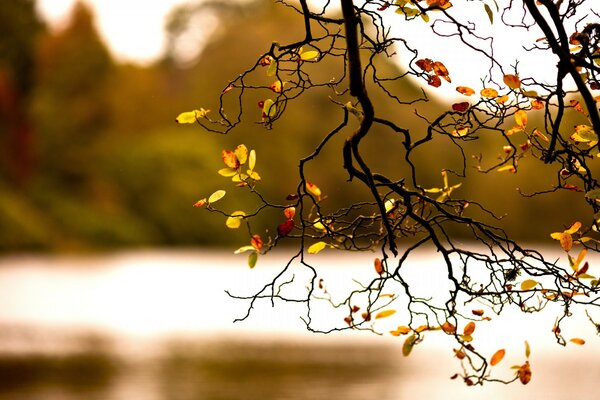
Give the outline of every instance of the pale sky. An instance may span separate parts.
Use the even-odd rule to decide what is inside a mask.
[[[96,21],[100,34],[109,45],[114,55],[120,60],[147,62],[152,61],[160,55],[165,45],[164,28],[164,19],[173,6],[188,2],[184,0],[83,0],[91,5],[96,16]],[[59,26],[65,22],[71,8],[77,0],[37,0],[37,7],[42,16],[54,26]]]

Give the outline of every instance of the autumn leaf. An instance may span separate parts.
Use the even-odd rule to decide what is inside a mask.
[[[516,75],[511,74],[507,74],[503,76],[503,80],[506,85],[511,89],[519,89],[521,86],[521,82],[518,76]]]
[[[193,207],[198,208],[202,207],[203,206],[207,203],[207,199],[205,198],[204,198],[194,203]]]
[[[314,50],[309,50],[311,51],[303,51],[300,53],[300,57],[302,61],[316,61],[316,60],[319,56],[319,52]]]
[[[497,365],[504,357],[506,352],[505,349],[500,349],[494,353],[490,360],[490,365],[493,366]]]
[[[241,165],[245,164],[248,158],[248,151],[247,147],[243,144],[239,144],[234,151],[235,156],[237,157],[238,161]]]
[[[443,63],[436,60],[433,64],[433,71],[436,75],[450,83],[451,81],[448,70],[447,69]]]
[[[503,95],[498,97],[497,97],[493,100],[498,104],[502,104],[506,103],[509,99],[509,96],[507,95]]]
[[[527,279],[521,283],[521,290],[527,291],[532,289],[540,283],[535,280],[531,279]]]
[[[490,98],[494,98],[498,96],[498,91],[492,88],[485,88],[480,91],[480,95],[483,97]]]
[[[530,382],[532,374],[530,367],[530,365],[528,361],[524,364],[518,369],[517,374],[520,381],[523,385],[525,385]]]
[[[466,96],[470,96],[474,94],[475,94],[475,92],[472,88],[465,86],[457,86],[456,89],[456,91]]]
[[[254,235],[253,235],[250,242],[253,248],[259,251],[263,248],[264,244],[262,239],[260,235],[256,234]]]
[[[508,165],[501,167],[497,169],[497,172],[503,172],[507,171],[512,173],[516,173],[517,171],[514,165]]]
[[[441,329],[446,333],[448,334],[452,334],[456,332],[456,327],[452,324],[450,322],[446,321],[441,325]]]
[[[254,268],[257,262],[258,256],[259,255],[255,252],[253,252],[249,254],[247,262],[250,269]]]
[[[285,86],[286,82],[283,82],[278,80],[278,81],[273,82],[269,87],[273,92],[277,93],[281,93],[284,86]]]
[[[176,122],[180,124],[188,124],[197,122],[200,119],[205,117],[206,115],[210,110],[206,110],[202,108],[199,110],[195,110],[187,112],[180,113],[176,118]]]
[[[431,59],[425,58],[427,59],[420,59],[416,61],[416,65],[421,69],[426,72],[431,72],[433,69],[433,62]]]
[[[476,326],[476,324],[472,321],[471,321],[464,327],[463,332],[464,335],[469,335],[469,336],[473,334],[475,330]]]
[[[484,310],[478,309],[474,310],[472,310],[472,313],[477,316],[483,316],[484,312]]]
[[[309,254],[316,254],[323,250],[323,249],[327,247],[327,245],[325,242],[321,241],[316,243],[315,243],[308,248],[308,250],[307,250]]]
[[[208,197],[208,203],[211,204],[216,202],[224,197],[226,193],[226,191],[222,190],[218,190],[216,191]]]
[[[233,170],[237,170],[240,166],[240,162],[234,151],[228,150],[222,150],[222,152],[221,156],[223,161],[227,167]]]
[[[519,110],[515,112],[514,117],[517,126],[520,127],[524,128],[527,124],[528,123],[528,119],[527,112],[523,110]]]
[[[262,110],[262,114],[263,118],[272,118],[276,116],[277,110],[275,102],[271,99],[265,99],[263,105]]]
[[[529,358],[531,354],[531,349],[528,341],[526,341],[524,342],[525,348],[525,352],[526,358]]]
[[[312,183],[308,181],[306,181],[306,188],[307,190],[318,198],[320,198],[322,193],[319,187]]]
[[[585,340],[580,338],[573,338],[569,340],[571,342],[578,345],[583,345],[585,344]]]
[[[454,137],[463,137],[469,134],[469,128],[467,127],[461,127],[463,128],[458,128],[452,131],[451,135]]]
[[[541,101],[537,99],[535,99],[531,101],[531,105],[532,109],[537,110],[543,109],[544,107],[544,103]]]
[[[285,217],[288,219],[293,219],[295,215],[295,207],[286,207],[283,212]]]
[[[440,87],[441,85],[441,78],[436,75],[429,75],[428,78],[428,84],[431,86],[436,87]]]
[[[581,223],[577,221],[568,229],[562,232],[555,232],[550,235],[553,239],[560,241],[561,246],[565,252],[569,252],[573,245],[573,241],[572,234],[576,233],[581,227]]]
[[[468,110],[470,106],[470,103],[468,102],[459,102],[461,103],[456,103],[452,104],[452,109],[457,112],[461,112],[462,113]]]
[[[385,310],[380,312],[375,315],[375,319],[380,319],[388,317],[396,313],[396,310],[391,309],[389,310]]]
[[[405,341],[402,348],[402,352],[405,357],[409,356],[412,350],[417,339],[417,335],[410,335]]]
[[[288,220],[278,225],[277,230],[279,236],[281,237],[285,237],[294,229],[295,225],[294,221],[292,219],[288,219]]]
[[[411,330],[409,327],[405,326],[398,326],[398,327],[396,330],[390,331],[390,334],[394,336],[398,336],[407,334],[411,332]]]
[[[236,229],[240,227],[242,219],[246,214],[242,211],[235,211],[227,218],[226,222],[226,226],[231,229]]]
[[[382,275],[384,272],[383,263],[382,265],[382,260],[378,258],[375,258],[374,262],[374,266],[375,270],[378,275]]]

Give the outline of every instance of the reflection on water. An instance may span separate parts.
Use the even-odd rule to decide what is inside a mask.
[[[382,347],[312,346],[304,344],[221,342],[208,341],[204,343],[172,343],[164,346],[162,357],[124,359],[106,349],[100,350],[90,347],[71,354],[47,355],[6,355],[0,358],[0,398],[17,400],[96,399],[158,399],[181,400],[204,399],[208,400],[227,399],[263,400],[278,399],[391,399],[387,393],[392,372],[389,352]]]
[[[401,339],[353,334],[345,335],[312,335],[305,332],[295,305],[271,308],[268,302],[260,304],[250,320],[241,324],[232,324],[233,319],[243,314],[246,304],[227,298],[224,289],[246,294],[262,284],[278,263],[264,261],[254,270],[226,265],[243,265],[239,258],[207,253],[137,253],[87,258],[16,257],[0,259],[0,400],[64,400],[81,399],[116,400],[259,399],[398,400],[418,398],[445,399],[590,399],[600,373],[598,340],[592,332],[576,325],[578,335],[588,340],[585,346],[567,346],[566,350],[553,345],[547,327],[553,320],[530,315],[492,326],[478,325],[477,346],[491,353],[501,344],[508,347],[506,360],[496,368],[504,378],[512,376],[511,365],[523,362],[522,342],[525,338],[533,344],[533,379],[530,385],[489,385],[482,388],[470,388],[449,379],[460,367],[443,335],[431,335],[407,358],[401,357]],[[354,257],[346,259],[336,258],[327,278],[330,283],[371,272],[371,260]],[[424,260],[431,273],[430,260]]]

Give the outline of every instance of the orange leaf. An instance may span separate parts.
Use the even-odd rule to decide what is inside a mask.
[[[204,198],[194,203],[193,207],[198,208],[203,206],[207,203],[207,199],[205,198]]]
[[[377,274],[381,275],[385,272],[384,271],[383,265],[381,259],[377,258],[375,258],[374,263],[374,267]]]
[[[472,321],[471,321],[464,327],[463,334],[466,335],[470,336],[475,330],[476,326],[474,322]]]
[[[581,227],[582,226],[581,222],[578,221],[574,223],[573,224],[569,229],[565,231],[566,233],[573,234],[577,232]]]
[[[565,252],[569,252],[572,249],[573,243],[572,235],[565,231],[561,234],[560,238],[560,242],[561,246]]]
[[[426,72],[429,72],[433,70],[433,62],[431,59],[425,58],[427,59],[421,59],[416,61],[416,65],[421,69]]]
[[[262,239],[259,235],[255,234],[257,235],[253,235],[251,239],[251,244],[256,250],[260,250],[262,249],[264,244]]]
[[[412,331],[411,330],[409,327],[405,326],[398,326],[398,328],[394,331],[389,332],[396,336],[402,335],[407,334]]]
[[[446,321],[441,326],[442,330],[446,333],[448,334],[452,334],[456,332],[456,327],[452,324],[450,322]]]
[[[477,316],[483,316],[484,312],[484,310],[478,309],[474,310],[472,310],[472,313]]]
[[[465,86],[457,86],[456,89],[456,91],[466,96],[470,96],[474,94],[475,94],[475,92],[472,88]]]
[[[222,159],[226,166],[232,169],[236,170],[240,167],[240,163],[234,151],[228,150],[222,150]]]
[[[436,60],[433,64],[433,70],[436,75],[444,79],[448,82],[450,83],[451,81],[448,70],[447,69],[444,64]]]
[[[495,99],[496,103],[500,104],[504,104],[505,102],[509,100],[509,96],[507,95],[503,95],[496,98]]]
[[[429,76],[428,77],[428,84],[431,86],[436,87],[440,87],[441,85],[441,78],[436,75],[431,75]]]
[[[490,360],[490,365],[493,366],[497,365],[504,357],[506,352],[505,349],[501,349],[497,351],[496,351]]]
[[[544,103],[541,101],[537,99],[535,99],[531,101],[531,105],[534,110],[538,110],[544,108]]]
[[[571,342],[578,345],[583,345],[585,344],[585,340],[580,338],[573,338],[569,340]]]
[[[295,207],[287,207],[289,208],[285,208],[283,212],[286,218],[289,219],[293,219],[295,215]]]
[[[389,309],[391,310],[385,310],[380,312],[376,314],[375,319],[380,319],[388,317],[396,313],[396,310],[395,310]]]
[[[521,82],[518,76],[511,74],[505,74],[503,78],[504,83],[510,88],[513,89],[517,89],[521,87]]]

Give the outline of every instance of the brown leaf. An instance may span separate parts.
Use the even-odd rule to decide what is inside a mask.
[[[421,59],[416,61],[416,65],[421,69],[426,72],[429,72],[433,70],[433,62],[431,59],[425,58],[427,59]]]
[[[472,310],[472,313],[477,316],[483,316],[484,312],[484,310],[478,309],[474,310]]]
[[[447,69],[444,64],[438,61],[435,61],[433,65],[433,70],[436,75],[446,80],[446,81],[450,83],[451,81],[448,70]]]
[[[450,322],[446,321],[441,326],[442,330],[446,333],[448,334],[452,334],[456,332],[456,327],[452,324]]]
[[[525,361],[527,362],[521,366],[517,372],[518,377],[522,384],[525,385],[530,382],[532,374],[530,367],[529,361]]]
[[[431,75],[429,76],[428,77],[428,84],[431,86],[436,87],[440,87],[441,85],[441,78],[436,75]]]

